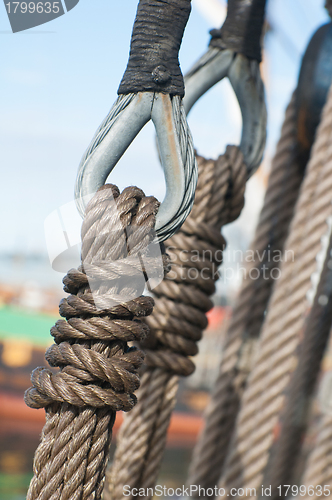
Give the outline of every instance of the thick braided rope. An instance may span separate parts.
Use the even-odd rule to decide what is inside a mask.
[[[109,485],[105,486],[104,500],[123,498],[123,486],[150,488],[154,486],[162,458],[171,414],[175,404],[179,375],[186,376],[193,372],[194,364],[188,357],[197,353],[196,343],[201,337],[207,322],[205,314],[212,306],[209,296],[214,293],[218,266],[222,259],[222,251],[226,242],[220,234],[221,226],[237,218],[243,207],[246,176],[246,169],[241,152],[234,146],[229,146],[225,154],[214,161],[198,157],[199,177],[194,206],[192,212],[179,232],[166,242],[167,252],[170,256],[172,265],[170,274],[154,291],[156,298],[156,307],[155,312],[148,322],[152,334],[144,344],[147,366],[138,395],[139,401],[132,418],[125,418],[118,442],[113,465],[109,472]],[[198,271],[191,275],[191,270]]]
[[[332,415],[328,414],[323,414],[320,419],[315,445],[308,458],[305,470],[301,484],[306,485],[306,493],[302,498],[306,500],[312,499],[317,500],[323,496],[319,495],[320,490],[319,486],[323,486],[323,495],[324,497],[324,485],[329,485],[330,490],[332,493]],[[309,491],[309,485],[313,489]]]
[[[316,256],[321,247],[321,239],[328,229],[326,221],[332,212],[331,198],[332,182],[332,90],[330,90],[307,168],[306,174],[295,210],[295,214],[290,227],[290,233],[285,244],[285,252],[293,252],[294,258],[286,258],[281,266],[281,275],[274,288],[269,304],[259,343],[258,355],[243,396],[241,408],[238,417],[233,438],[220,484],[224,488],[226,497],[232,487],[258,487],[261,483],[273,440],[273,433],[283,402],[283,393],[289,381],[290,374],[294,367],[296,350],[305,319],[305,313],[308,306],[306,295],[311,285],[311,276],[316,268]]]
[[[41,441],[34,458],[34,474],[27,496],[28,500],[50,500],[101,499],[105,469],[108,457],[112,429],[116,410],[128,411],[135,405],[136,399],[133,393],[139,386],[138,370],[143,360],[143,353],[135,348],[129,348],[127,342],[142,339],[148,333],[148,326],[138,318],[152,313],[153,298],[140,296],[144,289],[143,269],[138,264],[145,255],[154,236],[155,217],[159,204],[154,198],[147,198],[139,188],[127,188],[120,194],[117,187],[109,185],[101,189],[89,203],[82,227],[82,266],[77,270],[71,270],[64,279],[65,289],[70,295],[60,303],[60,315],[67,319],[58,321],[50,331],[56,341],[47,351],[46,358],[52,367],[61,367],[56,373],[44,368],[37,368],[32,375],[33,386],[25,394],[26,403],[33,408],[46,408],[46,420]]]
[[[188,485],[199,485],[203,488],[214,488],[220,476],[239,406],[244,384],[251,369],[252,359],[274,280],[270,270],[278,266],[280,262],[273,262],[272,257],[278,252],[282,252],[297,198],[303,175],[297,161],[297,155],[295,95],[294,94],[287,108],[283,125],[275,156],[273,160],[266,193],[255,236],[251,246],[252,260],[247,264],[241,290],[235,304],[231,320],[226,333],[223,351],[223,356],[213,394],[205,415],[205,425],[194,450],[188,478]],[[259,269],[259,276],[251,271]]]

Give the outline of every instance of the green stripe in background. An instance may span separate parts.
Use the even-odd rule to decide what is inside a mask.
[[[10,339],[11,340],[25,340],[39,346],[45,346],[50,344],[54,340],[50,334],[50,329],[59,318],[60,317],[45,314],[26,311],[17,308],[5,306],[6,307],[0,307],[0,340]]]
[[[25,500],[27,490],[31,479],[33,474],[8,474],[0,473],[0,500]]]

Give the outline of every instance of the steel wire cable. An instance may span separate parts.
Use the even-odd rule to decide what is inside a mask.
[[[172,110],[175,127],[175,131],[179,141],[185,178],[185,187],[181,204],[175,216],[163,226],[156,231],[159,241],[163,241],[171,236],[183,223],[192,209],[197,181],[197,171],[192,136],[187,121],[180,96],[173,96],[171,100],[172,102]],[[97,130],[90,144],[85,152],[79,165],[75,189],[75,196],[78,208],[81,214],[84,215],[84,201],[81,197],[82,181],[88,161],[101,144],[116,121],[121,118],[122,114],[129,104],[137,98],[137,94],[132,93],[128,94],[120,94],[110,111]]]

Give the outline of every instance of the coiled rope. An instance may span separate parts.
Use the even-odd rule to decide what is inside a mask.
[[[306,295],[311,285],[311,276],[316,268],[316,256],[321,247],[321,239],[328,229],[326,221],[332,212],[331,198],[332,180],[332,92],[331,88],[324,108],[304,180],[290,228],[290,233],[285,244],[285,252],[293,252],[294,258],[285,260],[281,266],[281,275],[274,288],[270,301],[259,344],[258,354],[247,384],[225,468],[220,483],[226,490],[226,497],[231,487],[258,487],[261,483],[273,440],[273,433],[283,402],[283,392],[287,385],[295,362],[295,353],[304,324],[307,305]]]
[[[195,447],[189,473],[188,484],[199,485],[203,488],[214,488],[220,476],[234,425],[245,383],[251,369],[256,346],[274,281],[271,270],[280,264],[271,260],[276,252],[282,252],[303,176],[303,170],[298,159],[295,100],[295,93],[287,108],[283,125],[275,156],[273,160],[266,193],[254,239],[251,248],[252,257],[247,265],[242,287],[234,307],[232,317],[226,333],[220,370],[211,399],[205,414],[205,425]],[[259,275],[250,271],[259,270]]]
[[[136,404],[136,397],[132,394],[139,386],[138,369],[143,361],[143,352],[134,348],[129,348],[127,342],[143,339],[149,331],[147,325],[138,318],[151,314],[153,306],[153,298],[140,296],[144,289],[143,269],[139,262],[145,255],[149,260],[149,265],[155,268],[158,264],[157,259],[149,256],[149,246],[154,238],[155,217],[159,204],[154,197],[146,197],[140,189],[133,187],[127,188],[120,194],[116,186],[106,185],[94,197],[88,205],[82,228],[82,266],[76,270],[71,270],[64,279],[64,290],[71,294],[60,302],[60,315],[66,319],[59,320],[51,330],[55,343],[47,351],[46,358],[52,367],[61,367],[57,373],[45,368],[37,368],[32,375],[33,387],[26,392],[25,399],[29,407],[46,409],[46,422],[34,460],[34,474],[27,496],[28,500],[46,500],[101,499],[104,477],[109,451],[110,441],[116,410],[128,411]]]
[[[188,376],[194,371],[194,364],[188,357],[197,353],[196,343],[201,337],[207,322],[205,314],[213,305],[209,298],[214,292],[218,266],[221,260],[220,256],[226,242],[220,233],[221,226],[237,218],[241,212],[244,202],[244,192],[247,173],[242,154],[236,146],[228,146],[225,154],[214,161],[198,157],[199,176],[194,206],[192,212],[178,233],[166,242],[166,248],[171,260],[171,271],[166,279],[153,291],[156,296],[156,304],[154,313],[147,322],[152,330],[148,340],[142,344],[145,351],[147,365],[138,394],[138,403],[132,413],[126,417],[120,431],[114,461],[107,475],[104,496],[105,500],[123,498],[123,486],[150,488],[154,486],[160,466],[166,441],[166,436],[171,414],[175,404],[178,384],[178,376]]]

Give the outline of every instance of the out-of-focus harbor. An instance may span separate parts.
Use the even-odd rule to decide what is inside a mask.
[[[36,366],[45,364],[44,357],[45,349],[52,341],[48,331],[58,317],[57,304],[62,289],[56,282],[52,287],[53,272],[44,256],[36,255],[5,254],[0,256],[0,433],[0,499],[24,499],[31,476],[33,456],[45,417],[43,411],[31,411],[24,403],[23,394],[30,384],[30,373]]]

